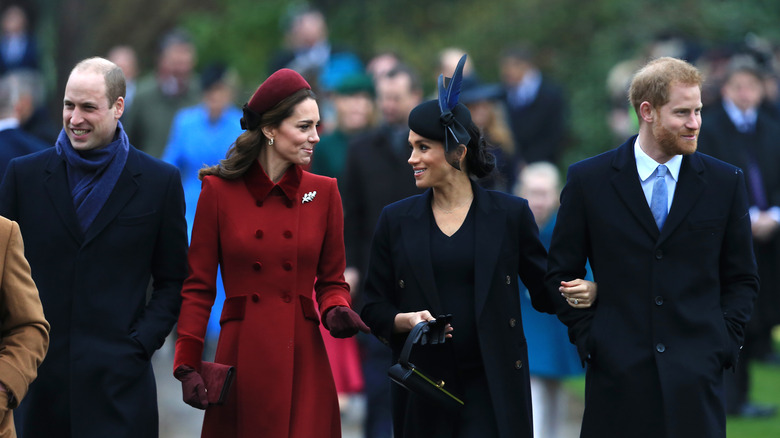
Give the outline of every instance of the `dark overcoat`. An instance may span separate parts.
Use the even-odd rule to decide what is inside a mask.
[[[556,297],[560,281],[583,276],[588,259],[598,288],[598,302],[590,309],[572,309],[559,299],[559,318],[569,326],[571,340],[576,344],[582,359],[589,362],[586,378],[586,404],[581,437],[645,437],[650,438],[725,437],[725,414],[722,379],[724,369],[735,365],[758,287],[743,171],[699,152],[684,157],[669,214],[661,233],[657,228],[642,189],[636,167],[633,137],[619,148],[570,166],[548,258],[548,291]]]
[[[162,344],[175,323],[181,302],[180,291],[186,272],[187,236],[181,180],[177,169],[136,150],[131,145],[125,166],[112,192],[91,226],[83,233],[80,228],[69,187],[65,162],[53,148],[11,161],[0,189],[0,214],[18,222],[24,238],[25,249],[47,318],[52,326],[49,352],[15,417],[22,437],[157,437],[158,419],[155,382],[150,357]],[[147,299],[149,280],[153,280],[151,293]]]
[[[546,250],[539,240],[537,227],[526,201],[500,192],[485,190],[472,184],[475,196],[475,270],[473,306],[480,351],[488,384],[487,388],[497,417],[496,422],[501,437],[532,437],[531,405],[526,343],[522,325],[517,275],[528,287],[535,307],[541,311],[551,312],[553,307],[543,285]],[[443,313],[431,259],[430,234],[432,190],[389,205],[381,214],[374,237],[364,293],[366,301],[361,316],[379,339],[392,348],[394,362],[398,359],[407,334],[393,334],[394,315],[404,312],[428,310],[435,316]],[[396,437],[415,437],[420,435],[428,402],[394,385],[393,410]],[[445,381],[455,381],[452,373],[456,366],[437,350],[428,355],[424,349],[412,361],[425,371]],[[437,432],[444,432],[454,422],[450,416],[444,423],[437,425]]]

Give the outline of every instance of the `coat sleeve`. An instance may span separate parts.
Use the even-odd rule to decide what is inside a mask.
[[[188,267],[189,275],[184,282],[181,292],[182,304],[177,326],[177,335],[174,362],[174,370],[184,364],[199,371],[208,320],[216,295],[216,279],[219,262],[219,197],[216,189],[211,183],[209,176],[203,180],[201,193],[197,205],[188,257]]]
[[[393,335],[394,320],[396,315],[400,312],[396,304],[397,300],[394,294],[394,267],[390,247],[390,233],[386,209],[380,216],[372,242],[365,283],[363,290],[364,302],[361,313],[362,318],[379,340],[388,345]]]
[[[179,313],[181,302],[181,286],[186,275],[187,231],[184,198],[180,175],[178,169],[172,168],[169,174],[161,214],[160,224],[151,261],[152,285],[151,297],[143,313],[134,326],[134,337],[144,347],[148,357],[161,347],[174,325]]]
[[[22,237],[17,223],[11,221],[7,235],[2,237],[5,242],[5,250],[2,259],[2,278],[0,282],[0,311],[2,323],[0,330],[0,380],[14,397],[9,397],[9,408],[15,408],[27,392],[29,384],[35,379],[38,367],[44,359],[49,343],[49,325],[45,318],[36,286],[31,276],[30,266],[25,258]]]
[[[744,339],[745,327],[750,317],[759,286],[756,263],[753,250],[751,228],[745,182],[742,170],[736,169],[737,176],[735,186],[735,192],[724,236],[720,259],[721,306],[727,329],[732,341],[726,366],[727,368],[735,365]]]
[[[592,320],[596,310],[598,303],[587,309],[579,309],[571,308],[565,301],[560,299],[559,289],[561,281],[569,281],[576,278],[585,278],[588,249],[590,244],[588,239],[585,206],[581,184],[577,179],[575,169],[570,167],[566,184],[561,194],[561,204],[558,212],[548,257],[547,273],[545,279],[548,293],[555,306],[558,318],[568,327],[570,341],[577,346],[581,360],[586,361],[589,357],[589,353],[587,346],[587,340]]]
[[[528,203],[524,200],[520,220],[520,240],[519,244],[520,252],[520,263],[518,267],[518,273],[521,280],[528,290],[533,307],[540,312],[555,313],[554,299],[547,292],[544,281],[546,264],[547,252],[539,237],[538,229]]]
[[[328,221],[322,249],[319,258],[317,270],[317,278],[314,286],[320,311],[323,316],[331,308],[337,306],[351,306],[349,287],[344,278],[344,271],[346,266],[344,240],[344,226],[342,204],[338,189],[336,180],[330,178],[328,214]]]

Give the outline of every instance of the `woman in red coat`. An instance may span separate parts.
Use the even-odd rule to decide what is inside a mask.
[[[189,255],[189,276],[183,287],[173,373],[182,383],[185,402],[206,410],[202,437],[341,437],[340,418],[335,387],[318,326],[319,320],[311,292],[313,287],[324,324],[334,337],[347,337],[368,329],[350,308],[349,288],[343,277],[345,263],[341,201],[335,179],[314,175],[300,168],[310,162],[314,146],[319,140],[316,129],[319,119],[318,107],[309,84],[296,72],[284,68],[269,76],[244,107],[243,132],[218,166],[201,169],[202,189],[196,212]],[[219,266],[226,290],[216,362],[235,366],[236,378],[223,405],[209,405],[200,372],[204,336],[211,307],[215,299],[215,278]]]

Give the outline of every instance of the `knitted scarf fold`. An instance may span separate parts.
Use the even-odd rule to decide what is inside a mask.
[[[81,230],[85,233],[104,205],[112,191],[125,165],[129,150],[129,140],[120,122],[119,122],[114,140],[105,147],[86,151],[78,151],[74,149],[64,129],[60,133],[55,146],[57,153],[66,161],[68,181]]]

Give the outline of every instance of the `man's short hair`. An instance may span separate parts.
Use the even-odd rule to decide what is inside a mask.
[[[422,92],[422,84],[421,80],[419,76],[412,68],[407,65],[403,63],[399,63],[386,73],[386,78],[393,78],[404,75],[408,76],[410,80],[410,91],[413,93],[418,92]]]
[[[98,57],[93,57],[80,61],[73,69],[71,74],[76,71],[92,71],[103,75],[106,87],[106,95],[110,109],[119,97],[125,97],[126,91],[126,82],[124,74],[119,66],[104,58]]]
[[[643,101],[647,101],[655,108],[659,108],[668,103],[670,98],[670,91],[672,84],[678,84],[702,87],[703,77],[699,70],[688,62],[673,57],[662,57],[650,61],[635,74],[631,82],[628,95],[630,103],[639,117],[639,107]]]

